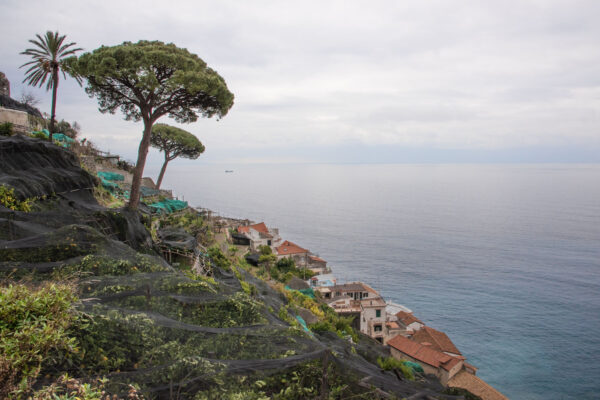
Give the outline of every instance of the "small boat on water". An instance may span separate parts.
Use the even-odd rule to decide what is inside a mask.
[[[225,170],[225,173],[232,173],[235,171],[231,170]]]

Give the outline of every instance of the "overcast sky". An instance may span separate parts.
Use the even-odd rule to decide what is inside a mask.
[[[0,68],[11,81],[11,96],[18,99],[25,90],[38,96],[42,112],[50,109],[50,92],[24,86],[21,65],[28,59],[20,54],[36,34],[56,29],[89,52],[100,46],[144,39],[171,42],[198,55],[224,77],[236,100],[227,117],[180,126],[197,135],[207,148],[201,160],[214,163],[267,162],[600,162],[600,0],[530,1],[308,1],[63,1],[1,0],[0,5]],[[143,124],[124,121],[121,114],[100,114],[96,103],[72,79],[59,85],[57,118],[80,122],[84,135],[101,147],[135,159]],[[160,154],[152,152],[150,162],[160,162]],[[164,117],[160,122],[175,123]]]

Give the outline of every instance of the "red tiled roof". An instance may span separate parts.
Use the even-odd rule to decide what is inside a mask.
[[[326,263],[326,261],[321,258],[317,256],[310,256],[309,258],[314,261]]]
[[[269,231],[264,222],[262,222],[257,224],[246,226],[239,226],[238,228],[238,232],[241,233],[248,233],[250,228],[254,229],[260,233],[267,234],[269,234]]]
[[[386,322],[386,326],[391,329],[398,329],[401,327],[394,321],[390,321],[392,322]]]
[[[389,340],[387,344],[402,353],[416,360],[427,364],[437,368],[442,368],[449,371],[458,363],[462,361],[439,351],[434,350],[428,346],[423,345],[405,337],[399,335]]]
[[[405,312],[406,311],[401,311],[397,313],[396,314],[397,318],[405,325],[407,326],[411,324],[412,323],[417,322],[423,325],[425,325],[425,324],[411,313]]]
[[[306,253],[309,251],[305,249],[304,249],[297,245],[292,242],[285,240],[280,246],[276,248],[278,255],[286,255],[299,254]]]
[[[508,398],[488,384],[480,378],[464,370],[460,371],[448,381],[448,387],[455,387],[465,389],[484,400],[508,400]]]
[[[475,371],[476,371],[479,369],[473,365],[466,362],[464,364],[466,368],[471,369]]]
[[[456,347],[446,334],[440,331],[434,329],[427,326],[425,326],[422,328],[413,335],[413,340],[422,343],[428,342],[432,345],[430,347],[435,350],[442,352],[446,352],[461,355],[460,351]]]

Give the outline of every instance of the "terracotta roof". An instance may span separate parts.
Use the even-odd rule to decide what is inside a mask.
[[[397,313],[396,314],[397,318],[405,325],[407,326],[411,324],[412,323],[417,322],[423,325],[425,325],[425,324],[411,313],[403,312],[405,311],[401,311]]]
[[[476,371],[479,369],[473,365],[469,363],[465,362],[465,364],[464,362],[465,368],[471,369],[475,371]]]
[[[267,234],[269,234],[269,231],[264,222],[262,222],[257,224],[246,226],[239,226],[238,228],[238,232],[241,233],[248,233],[250,228],[254,229],[260,233]]]
[[[326,261],[321,258],[317,256],[311,255],[309,258],[314,261],[326,263]]]
[[[414,340],[420,343],[428,342],[431,344],[431,348],[438,351],[456,354],[461,355],[460,351],[456,347],[446,334],[440,331],[434,329],[427,326],[425,326],[422,328],[413,335],[413,340]]]
[[[394,321],[390,321],[392,322],[386,322],[386,326],[391,329],[400,329],[400,326]]]
[[[387,344],[404,354],[420,362],[422,362],[437,368],[442,368],[449,371],[458,363],[462,361],[439,351],[434,350],[428,346],[423,345],[405,337],[398,335],[387,342]]]
[[[465,389],[484,400],[508,400],[508,398],[488,384],[480,378],[463,370],[461,370],[448,381],[448,387],[455,387]]]
[[[276,248],[278,255],[286,255],[299,254],[306,253],[309,251],[297,245],[292,242],[285,240],[280,246]]]

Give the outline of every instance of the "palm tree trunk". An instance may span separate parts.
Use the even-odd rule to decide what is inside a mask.
[[[165,154],[165,160],[161,168],[158,178],[157,177],[156,189],[160,189],[161,184],[165,173],[166,171],[167,165],[170,160],[169,157],[169,155],[166,151]]]
[[[52,134],[54,133],[55,125],[55,114],[56,102],[57,90],[59,78],[58,70],[57,66],[54,65],[52,75],[53,84],[52,91],[52,97],[51,116],[49,134],[49,141],[52,142]]]
[[[153,121],[149,118],[144,117],[144,128],[143,137],[138,150],[138,156],[133,176],[129,202],[127,208],[131,210],[137,210],[140,198],[140,190],[142,178],[148,151],[149,149],[151,137],[151,133]]]

